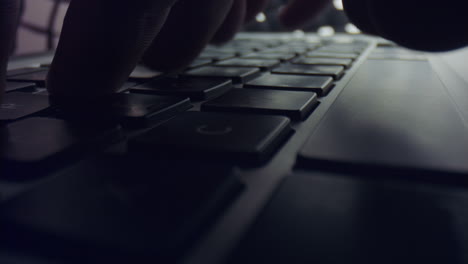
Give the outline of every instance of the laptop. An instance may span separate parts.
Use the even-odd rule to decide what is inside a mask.
[[[182,74],[174,76],[138,67],[118,94],[83,106],[57,107],[48,101],[44,80],[52,54],[44,54],[14,58],[9,65],[7,92],[0,113],[2,121],[2,146],[0,174],[0,263],[373,263],[468,263],[468,191],[468,72],[464,64],[468,56],[467,48],[443,54],[431,54],[408,50],[382,39],[370,36],[337,34],[331,36],[291,33],[241,33],[232,42],[220,47],[210,46]]]

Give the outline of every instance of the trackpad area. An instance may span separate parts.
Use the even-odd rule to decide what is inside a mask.
[[[375,60],[369,60],[363,64],[350,82],[344,89],[301,150],[299,156],[299,166],[316,168],[321,166],[335,169],[370,171],[409,172],[413,174],[422,173],[441,175],[466,175],[468,171],[468,125],[459,112],[442,83],[427,61]]]
[[[406,183],[388,183],[352,178],[335,174],[316,174],[298,174],[286,177],[247,234],[229,259],[228,263],[287,263],[292,264],[301,263],[339,264],[343,263],[378,264],[450,263],[455,264],[468,262],[468,216],[466,212],[468,205],[468,192],[446,188],[429,188]]]

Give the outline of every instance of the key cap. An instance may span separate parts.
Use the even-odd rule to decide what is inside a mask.
[[[224,46],[222,47],[214,48],[207,50],[206,51],[218,53],[219,52],[220,53],[229,54],[230,56],[229,58],[232,58],[236,56],[240,56],[248,54],[254,52],[254,49],[249,47],[225,47]],[[223,58],[226,59],[228,59],[227,58]]]
[[[6,75],[7,77],[11,77],[19,75],[28,74],[45,70],[42,68],[34,68],[31,67],[27,68],[21,68],[12,70],[8,70]]]
[[[37,71],[30,73],[18,75],[15,75],[11,77],[7,77],[8,82],[9,81],[26,82],[32,82],[36,84],[37,86],[41,87],[45,87],[46,85],[46,79],[48,72],[48,70],[44,70]]]
[[[214,65],[218,66],[222,66],[243,67],[257,67],[266,70],[270,69],[278,65],[279,65],[280,61],[279,60],[259,59],[249,59],[233,58],[235,59],[231,59],[219,62]]]
[[[137,160],[113,155],[100,155],[86,160],[68,168],[58,177],[51,177],[38,183],[15,199],[3,201],[0,215],[2,231],[0,260],[1,264],[13,264],[12,258],[2,261],[1,253],[10,255],[11,251],[23,252],[20,259],[25,260],[24,252],[35,252],[43,256],[53,256],[58,260],[80,259],[87,263],[145,263],[149,262],[164,263],[178,263],[182,252],[186,252],[217,220],[241,194],[245,186],[230,167],[217,163],[185,162],[181,165],[167,160],[156,160],[144,156]],[[35,255],[34,261],[40,256]]]
[[[258,68],[248,67],[225,67],[207,66],[188,71],[184,74],[187,76],[210,77],[219,77],[230,78],[235,83],[243,83],[253,79],[260,75],[260,71]]]
[[[351,67],[352,61],[351,59],[346,59],[326,58],[300,58],[293,61],[294,64],[318,65],[328,65],[343,66],[347,68]]]
[[[57,119],[34,117],[12,123],[6,126],[5,131],[2,135],[3,148],[0,149],[0,162],[7,165],[7,173],[0,176],[22,180],[28,177],[35,177],[36,169],[47,169],[48,166],[59,167],[64,165],[65,160],[71,160],[72,157],[76,157],[78,153],[83,153],[87,148],[99,146],[121,138],[120,130],[118,126],[104,122],[92,126],[88,125],[76,124]]]
[[[272,73],[279,74],[295,74],[302,75],[325,76],[332,76],[335,80],[342,77],[344,73],[344,67],[340,66],[334,66],[312,65],[305,65],[291,64],[289,65],[283,65],[272,70]]]
[[[292,53],[300,55],[308,51],[308,49],[304,47],[276,47],[278,48],[274,48],[263,50],[262,49],[261,53],[283,54],[287,54]]]
[[[131,73],[129,77],[129,79],[134,80],[149,79],[157,77],[162,75],[164,73],[150,69],[149,68],[142,65],[137,65],[133,71]]]
[[[305,76],[297,75],[275,74],[266,74],[258,78],[249,82],[243,86],[246,88],[273,89],[286,90],[309,91],[314,92],[321,96],[327,94],[333,85],[333,78],[324,76]]]
[[[144,134],[130,141],[130,151],[145,152],[151,155],[168,157],[173,155],[177,157],[189,157],[193,159],[208,159],[235,160],[249,163],[261,162],[271,155],[292,131],[290,127],[290,121],[287,117],[277,116],[251,115],[244,115],[221,113],[199,112],[188,112],[181,114]]]
[[[212,62],[212,60],[208,59],[195,59],[188,67],[189,69],[198,68],[198,67],[210,65]]]
[[[32,90],[36,87],[35,83],[23,82],[6,82],[6,88],[5,92],[18,91],[22,90],[23,91],[27,91]]]
[[[16,92],[6,93],[3,98],[3,100],[0,104],[0,123],[4,122],[13,121],[37,113],[46,109],[49,107],[49,101],[47,96]]]
[[[360,55],[353,53],[341,53],[325,52],[313,51],[306,54],[306,57],[315,58],[329,58],[348,59],[355,59]]]
[[[330,44],[332,45],[328,45],[318,48],[317,51],[324,52],[346,53],[361,53],[364,49],[365,51],[366,46],[358,45],[354,45],[334,44]]]
[[[265,44],[260,43],[256,42],[258,43],[228,43],[221,47],[218,48],[221,50],[231,50],[235,51],[239,50],[244,51],[248,51],[252,52],[257,50],[261,50],[266,48],[269,47]]]
[[[198,59],[204,59],[214,61],[219,61],[224,60],[235,57],[235,55],[234,53],[230,53],[215,51],[203,51],[198,57]]]
[[[201,110],[206,111],[237,112],[280,115],[284,115],[296,120],[301,120],[306,118],[318,104],[317,96],[315,93],[291,91],[267,90],[260,89],[256,90],[250,89],[233,89],[225,94],[202,105]]]
[[[191,107],[189,98],[166,96],[121,93],[119,94],[113,94],[105,98],[98,98],[96,101],[88,103],[86,109],[78,107],[73,107],[73,109],[64,109],[65,118],[72,119],[85,120],[99,122],[102,120],[117,120],[122,123],[125,127],[136,128],[147,126],[155,121],[160,121],[172,116]]]
[[[185,77],[187,78],[179,78],[175,79],[171,78],[166,78],[152,81],[132,88],[131,93],[142,93],[164,95],[168,95],[189,97],[193,100],[204,100],[221,94],[232,88],[232,82],[230,79],[222,78]]]
[[[127,82],[129,81],[125,82],[122,86],[117,92],[120,93],[128,91],[129,89],[133,87],[138,85],[140,83],[136,82]]]
[[[259,52],[257,53],[253,53],[246,55],[240,58],[247,59],[263,59],[261,60],[268,59],[272,59],[277,60],[286,61],[290,60],[296,56],[295,54],[289,54],[267,53],[263,53]]]

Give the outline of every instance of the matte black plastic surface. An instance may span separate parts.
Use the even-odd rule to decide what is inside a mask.
[[[254,113],[263,114],[284,115],[296,120],[300,120],[306,118],[310,113],[318,104],[317,95],[311,92],[285,91],[258,89],[232,89],[231,91],[219,97],[205,103],[201,107],[202,110],[209,111],[232,112]]]
[[[293,53],[287,54],[289,53],[263,53],[259,52],[257,53],[252,53],[244,56],[241,58],[248,59],[271,59],[276,60],[287,61],[295,57],[297,55]]]
[[[349,68],[351,65],[353,60],[352,59],[348,59],[328,58],[312,58],[308,57],[306,58],[302,58],[296,59],[292,62],[295,64],[316,65],[334,65],[343,66]]]
[[[242,183],[230,176],[231,168],[218,164],[206,164],[185,162],[179,164],[166,160],[147,159],[143,157],[99,157],[79,163],[57,177],[48,178],[28,193],[0,205],[0,246],[4,249],[14,252],[18,250],[24,255],[32,255],[47,256],[62,263],[174,263],[168,260],[182,257],[184,248],[197,236],[242,189]]]
[[[64,117],[67,119],[75,119],[93,121],[115,120],[121,122],[123,126],[132,127],[144,127],[150,124],[154,121],[160,121],[174,115],[179,112],[184,111],[191,107],[189,98],[184,97],[164,96],[143,94],[119,93],[107,96],[88,103],[85,109],[76,106],[72,109],[65,109],[65,113]]]
[[[184,96],[189,97],[193,100],[203,100],[223,93],[232,87],[232,82],[230,79],[222,78],[185,77],[187,78],[166,78],[152,81],[132,88],[131,91],[135,92],[152,94],[167,95]]]
[[[48,72],[48,71],[49,70],[46,69],[39,71],[34,71],[30,73],[19,75],[14,75],[11,77],[7,77],[7,80],[12,81],[32,82],[36,83],[37,86],[41,87],[45,87],[46,85],[46,80]]]
[[[333,52],[317,51],[313,51],[306,54],[306,57],[317,58],[329,58],[348,59],[356,59],[359,55],[355,53],[339,53]]]
[[[47,96],[41,95],[37,95],[26,93],[16,92],[8,93],[3,96],[3,100],[0,104],[0,122],[5,121],[11,121],[31,115],[44,110],[49,107],[49,101]]]
[[[280,116],[247,115],[224,113],[196,112],[187,112],[181,114],[144,134],[130,141],[130,149],[135,152],[144,152],[156,156],[162,156],[189,157],[193,159],[203,159],[210,158],[226,160],[240,160],[250,162],[257,162],[262,161],[272,153],[291,133],[290,122],[288,118]]]
[[[272,73],[279,74],[296,74],[300,75],[323,76],[330,76],[335,79],[339,79],[344,73],[344,67],[340,66],[336,66],[314,65],[306,65],[290,64],[286,64],[288,65],[283,65],[272,70]]]
[[[195,69],[186,72],[185,75],[189,76],[208,77],[216,77],[231,78],[233,82],[238,83],[242,83],[254,79],[260,75],[260,69],[253,67],[224,67],[206,66]]]
[[[214,65],[221,66],[242,67],[256,67],[267,70],[272,68],[280,64],[280,60],[268,59],[252,59],[232,58],[234,59],[225,60],[217,63]]]
[[[20,68],[12,70],[8,70],[6,76],[7,74],[7,78],[19,75],[31,73],[39,71],[43,71],[45,69],[39,68],[27,67],[25,68]]]
[[[9,92],[13,91],[20,90],[30,89],[35,87],[35,83],[25,82],[7,82],[5,92]]]
[[[198,58],[201,59],[208,59],[212,61],[217,61],[229,59],[235,57],[236,54],[234,53],[219,52],[213,51],[205,51],[201,53]]]
[[[76,158],[82,153],[90,147],[95,148],[98,146],[102,146],[105,142],[109,143],[120,138],[119,127],[105,122],[93,125],[70,123],[58,119],[34,117],[35,118],[29,118],[9,124],[1,133],[0,144],[2,148],[0,150],[0,170],[2,177],[13,178],[20,180],[30,177],[34,177],[35,169],[51,166],[63,166],[67,159]],[[19,174],[19,171],[30,171],[32,175]],[[11,172],[2,170],[6,168],[13,169]]]
[[[288,90],[311,91],[316,93],[320,95],[326,94],[332,86],[333,82],[333,78],[326,76],[305,76],[297,75],[275,74],[266,74],[258,78],[249,82],[244,86],[247,88],[273,89]]]

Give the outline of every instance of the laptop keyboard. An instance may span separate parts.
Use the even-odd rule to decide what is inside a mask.
[[[323,101],[351,69],[354,63],[370,44],[361,40],[350,43],[336,43],[330,40],[318,41],[272,39],[268,40],[239,39],[220,47],[210,46],[184,71],[177,76],[151,71],[143,67],[137,68],[118,93],[107,98],[99,98],[82,106],[78,101],[66,106],[57,106],[49,103],[45,86],[48,67],[19,69],[8,72],[8,89],[0,109],[1,180],[20,181],[51,175],[95,155],[111,155],[110,161],[117,155],[119,161],[127,156],[139,162],[145,161],[143,167],[151,167],[156,176],[159,167],[176,168],[178,172],[158,172],[163,175],[171,175],[173,182],[185,182],[192,167],[186,164],[196,164],[201,167],[199,175],[212,174],[217,177],[216,190],[233,177],[223,177],[219,172],[207,173],[214,166],[228,166],[227,172],[232,173],[232,167],[259,168],[268,163],[282,147],[295,136],[295,131],[320,108]],[[132,178],[133,171],[141,167],[130,163],[120,164],[114,161],[115,170],[110,177]],[[205,188],[191,189],[189,197],[207,196]],[[219,198],[223,201],[233,199],[232,192],[229,197]],[[202,186],[195,178],[190,180]],[[126,170],[117,169],[125,164]],[[240,181],[234,181],[234,185],[238,187]],[[183,229],[198,228],[185,226]],[[217,193],[216,197],[224,196]]]
[[[76,112],[49,106],[45,89],[47,67],[18,69],[8,72],[8,89],[0,113],[0,118],[7,131],[12,126],[17,130],[14,122],[25,119],[41,117],[47,119],[35,119],[35,123],[39,122],[50,123],[50,118],[55,118],[59,120],[84,122],[88,125],[104,120],[110,120],[130,131],[129,136],[137,129],[149,128],[192,107],[191,102],[202,102],[191,111],[213,112],[217,114],[216,118],[200,117],[201,121],[206,120],[214,121],[215,131],[227,129],[216,125],[217,120],[237,120],[236,127],[242,126],[238,115],[260,114],[274,116],[285,116],[296,122],[306,119],[319,104],[319,98],[327,95],[368,45],[365,41],[355,41],[351,43],[337,43],[328,41],[312,42],[297,40],[287,41],[275,39],[267,40],[239,39],[220,47],[210,46],[183,72],[178,76],[169,76],[141,67],[137,67],[119,93],[109,98],[102,98],[90,103],[85,107],[75,106]],[[226,146],[218,149],[219,152],[228,151],[229,138],[213,132],[202,134],[216,140],[225,141]],[[147,132],[154,135],[166,126],[172,130],[176,119]],[[283,136],[278,139],[267,140],[261,144],[272,144],[278,147],[277,141],[286,140]],[[147,142],[156,141],[155,137],[144,133],[141,137]],[[205,148],[210,148],[210,144],[199,144],[196,151],[205,152]],[[262,136],[259,129],[252,125],[252,135]],[[253,143],[246,139],[245,144],[238,142],[240,146],[252,143],[255,146],[261,142]],[[4,134],[4,139],[11,144],[12,139]],[[189,118],[182,115],[180,122]],[[269,146],[263,146],[273,153]],[[264,134],[267,138],[272,135]],[[262,118],[258,117],[260,124]],[[249,152],[245,150],[239,153]]]

